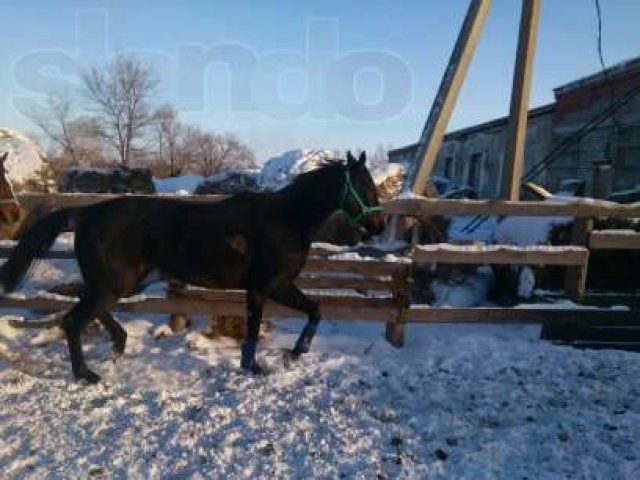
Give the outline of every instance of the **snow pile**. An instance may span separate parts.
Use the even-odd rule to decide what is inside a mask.
[[[247,170],[233,170],[221,172],[215,175],[210,176],[202,180],[195,190],[195,194],[230,194],[242,191],[256,191],[261,189],[260,180],[260,170],[252,169]]]
[[[204,177],[200,175],[183,175],[181,176],[164,178],[162,179],[158,179],[154,178],[154,184],[157,192],[165,194],[193,194],[199,184],[203,181]]]
[[[465,308],[478,306],[487,304],[487,296],[491,287],[493,279],[492,273],[488,267],[480,267],[476,275],[467,275],[461,276],[455,280],[446,281],[438,279],[434,280],[431,285],[431,290],[434,297],[434,305],[440,307],[444,306]]]
[[[37,178],[39,173],[45,166],[45,159],[46,157],[42,151],[32,140],[17,132],[9,129],[0,127],[0,155],[9,152],[9,155],[5,165],[9,181],[14,185],[20,185],[32,179]]]
[[[299,149],[288,151],[266,161],[263,167],[261,178],[261,183],[264,189],[269,190],[277,190],[289,184],[295,176],[315,169],[321,166],[326,160],[341,158],[339,152],[332,150]]]

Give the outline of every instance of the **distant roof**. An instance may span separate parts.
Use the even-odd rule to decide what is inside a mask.
[[[505,116],[497,119],[490,120],[485,122],[460,129],[445,134],[444,140],[449,140],[481,131],[501,126],[507,124],[509,116]],[[551,113],[555,110],[556,105],[555,103],[551,103],[536,108],[530,109],[528,113],[528,119],[532,119],[539,116]],[[396,155],[413,152],[419,144],[415,143],[399,148],[390,150],[388,154]]]
[[[634,72],[640,72],[640,57],[634,57],[607,68],[606,73],[603,71],[583,77],[558,87],[553,90],[556,96],[564,94],[572,90],[586,86],[598,84],[606,80],[606,75],[608,75],[610,79],[613,79]]]
[[[606,74],[602,71],[588,76],[583,77],[555,88],[553,91],[556,96],[564,94],[577,88],[600,83],[605,80],[607,74],[612,79],[635,72],[640,72],[640,57],[635,57],[628,60],[615,64],[607,69]],[[509,121],[507,116],[485,122],[460,129],[445,134],[444,140],[448,140],[496,127],[504,125]],[[528,113],[528,118],[531,119],[537,116],[551,113],[555,110],[556,102],[531,109]],[[413,152],[417,149],[418,143],[405,146],[388,151],[390,155],[400,155]]]

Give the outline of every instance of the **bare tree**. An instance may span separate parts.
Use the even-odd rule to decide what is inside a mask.
[[[30,117],[42,132],[53,148],[53,156],[61,160],[63,167],[76,165],[91,164],[102,161],[104,146],[101,136],[100,125],[97,119],[83,115],[77,115],[71,98],[67,92],[51,93],[47,98],[44,107],[31,113]]]
[[[197,150],[198,156],[198,162],[201,167],[201,174],[204,176],[210,176],[222,169],[222,163],[219,158],[217,140],[214,134],[202,131],[196,128],[194,131],[193,136]]]
[[[88,97],[96,108],[102,127],[101,131],[104,138],[116,151],[121,164],[127,166],[130,162],[137,141],[142,140],[144,128],[149,125],[151,119],[150,110],[150,99],[156,90],[157,82],[154,73],[150,67],[134,56],[119,54],[102,69],[94,67],[84,74],[82,78]]]
[[[243,144],[234,136],[230,134],[218,135],[200,130],[198,127],[192,131],[190,139],[197,147],[197,162],[200,166],[201,175],[210,176],[223,170],[234,168],[250,168],[255,167],[255,162],[253,153],[247,146]]]
[[[71,125],[73,121],[73,106],[71,98],[67,92],[63,92],[55,93],[51,92],[47,98],[45,104],[42,108],[35,110],[30,113],[30,118],[37,126],[52,145],[57,150],[73,164],[79,164],[77,153],[77,139],[74,134],[74,130]]]
[[[172,105],[166,104],[157,108],[152,115],[152,119],[157,145],[157,154],[158,160],[162,163],[168,164],[169,170],[169,176],[179,175],[182,171],[183,163],[180,155],[181,139],[181,135],[184,129],[182,124],[178,119],[178,112]]]
[[[237,137],[229,133],[222,135],[217,135],[216,137],[218,148],[218,155],[220,159],[220,163],[230,168],[255,168],[256,166],[255,157],[253,151],[246,145],[241,142]]]

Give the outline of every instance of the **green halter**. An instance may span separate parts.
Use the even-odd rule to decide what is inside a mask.
[[[351,180],[350,172],[347,168],[345,172],[345,181],[340,208],[340,209],[346,213],[351,223],[355,225],[361,225],[361,221],[364,217],[383,210],[382,206],[370,206],[366,205],[359,194],[355,189]],[[345,204],[349,196],[351,195],[360,208],[360,212],[356,215],[351,214],[348,210],[345,209]]]

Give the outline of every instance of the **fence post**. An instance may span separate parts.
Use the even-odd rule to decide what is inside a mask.
[[[185,330],[190,325],[190,320],[186,314],[177,313],[173,313],[170,315],[169,326],[173,332],[180,332]],[[176,280],[171,279],[167,281],[167,299],[178,297],[180,291],[185,288],[185,284]]]
[[[397,348],[401,348],[404,344],[405,336],[405,322],[410,304],[410,269],[408,267],[400,272],[393,275],[392,284],[392,292],[394,301],[398,308],[398,312],[396,318],[386,323],[386,327],[385,338],[391,345]]]
[[[588,256],[586,261],[583,265],[567,267],[565,279],[565,289],[568,296],[573,300],[578,302],[583,300],[585,292],[588,269]],[[593,227],[593,218],[576,218],[571,232],[570,245],[588,247],[589,236]]]

